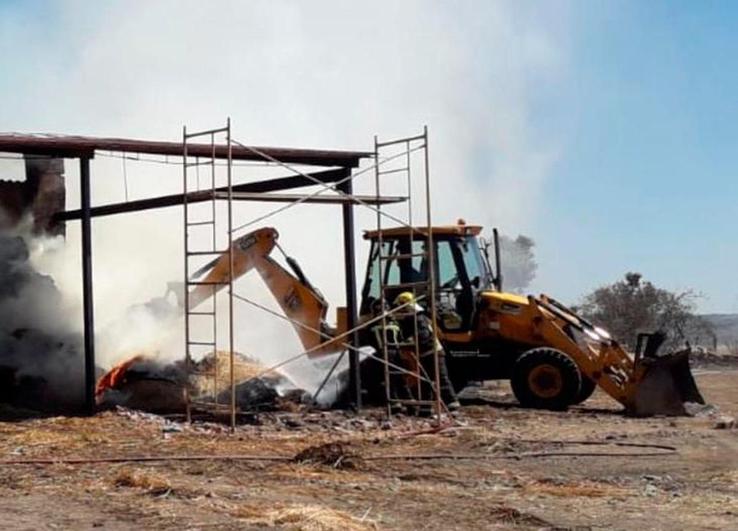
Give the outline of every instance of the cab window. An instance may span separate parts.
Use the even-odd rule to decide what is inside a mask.
[[[437,246],[438,274],[438,286],[442,289],[454,289],[459,280],[456,266],[450,241],[438,241]]]

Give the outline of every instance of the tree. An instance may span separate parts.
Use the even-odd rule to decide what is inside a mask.
[[[660,330],[666,333],[668,338],[665,347],[671,349],[677,348],[697,338],[704,340],[713,335],[710,325],[694,313],[697,296],[693,291],[673,292],[654,286],[651,282],[643,280],[641,273],[630,272],[625,275],[623,280],[599,288],[585,296],[577,310],[582,316],[607,330],[618,341],[627,348],[634,349],[638,332],[648,332]]]

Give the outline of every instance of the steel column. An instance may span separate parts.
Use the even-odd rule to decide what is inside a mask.
[[[351,330],[356,327],[357,319],[355,256],[354,231],[354,221],[353,204],[347,203],[342,205],[345,272],[345,281],[347,316],[347,329]],[[359,353],[355,350],[349,350],[349,384],[350,394],[352,398],[353,406],[357,411],[361,409],[361,385]],[[350,179],[337,186],[340,190],[349,195],[353,193],[351,180]],[[358,334],[354,331],[349,340],[353,347],[359,347]]]
[[[90,197],[90,157],[80,157],[80,166],[81,227],[82,269],[83,304],[84,338],[85,372],[85,409],[88,414],[94,414],[95,408],[95,354],[94,331],[94,313],[92,279],[92,259]]]

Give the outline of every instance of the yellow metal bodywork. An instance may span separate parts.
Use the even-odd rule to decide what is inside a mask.
[[[476,236],[480,234],[482,230],[482,226],[476,225],[457,224],[457,225],[438,226],[431,229],[434,236],[463,236],[467,235]],[[411,228],[405,227],[397,227],[382,229],[381,233],[383,238],[388,238],[407,237],[409,233],[427,235],[427,227],[420,226]],[[364,239],[371,240],[378,239],[379,231],[374,230],[372,231],[364,231]]]
[[[538,347],[551,347],[569,355],[582,373],[630,411],[636,411],[645,394],[639,395],[639,387],[648,376],[649,368],[608,337],[600,334],[570,310],[560,305],[545,295],[524,297],[519,295],[488,290],[478,294],[476,306],[476,325],[474,329],[463,331],[438,330],[441,341],[464,345],[511,344],[526,350]],[[326,324],[327,302],[310,284],[286,270],[269,256],[276,245],[278,234],[275,229],[267,227],[252,232],[234,241],[232,249],[235,279],[255,268],[291,323],[309,356],[316,357],[341,351],[345,340],[347,321],[345,308],[338,309],[338,325],[335,329]],[[196,273],[203,284],[195,287],[189,294],[189,307],[193,309],[225,286],[219,283],[229,280],[229,257],[227,253],[212,261]],[[481,231],[481,226],[459,225],[432,228],[434,236],[477,236]],[[408,236],[408,228],[382,230],[383,238]],[[534,378],[544,380],[549,376],[544,367]],[[363,234],[368,239],[379,237],[375,230]],[[358,322],[366,322],[369,316],[361,315]],[[412,230],[422,233],[425,229],[421,227]],[[573,327],[580,332],[572,333]]]
[[[345,308],[339,308],[337,313],[338,321],[336,329],[326,324],[328,304],[320,294],[312,286],[303,282],[275,261],[269,256],[277,243],[278,233],[274,228],[266,227],[251,232],[233,241],[232,245],[234,280],[255,268],[285,315],[289,319],[303,346],[310,356],[319,356],[341,351],[343,342],[334,340],[335,336],[344,333],[346,328],[346,315]],[[199,271],[203,276],[197,280],[202,283],[189,292],[189,306],[191,310],[215,294],[224,287],[229,278],[229,253],[224,253]]]
[[[551,347],[566,353],[577,365],[582,373],[600,386],[606,393],[629,409],[633,408],[637,388],[645,373],[645,369],[636,363],[634,356],[625,351],[617,342],[603,338],[596,340],[588,337],[577,342],[564,330],[567,324],[580,324],[574,312],[545,308],[552,301],[546,295],[524,297],[516,294],[486,291],[481,294],[480,312],[476,329],[471,332],[442,334],[442,339],[459,343],[475,343],[486,338],[504,340],[525,345],[526,348]]]

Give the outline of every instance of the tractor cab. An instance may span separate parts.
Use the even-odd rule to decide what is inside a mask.
[[[465,224],[461,219],[458,225],[434,227],[432,231],[435,286],[439,324],[444,332],[462,332],[471,330],[475,325],[477,301],[479,292],[493,290],[496,280],[486,257],[486,245],[479,235],[483,227]],[[407,291],[414,292],[421,305],[428,307],[426,299],[429,283],[429,269],[431,262],[428,250],[429,239],[426,228],[418,227],[414,228],[401,227],[368,232],[363,235],[371,243],[367,273],[362,293],[361,316],[373,314],[384,290],[384,300],[391,303],[400,292]]]

